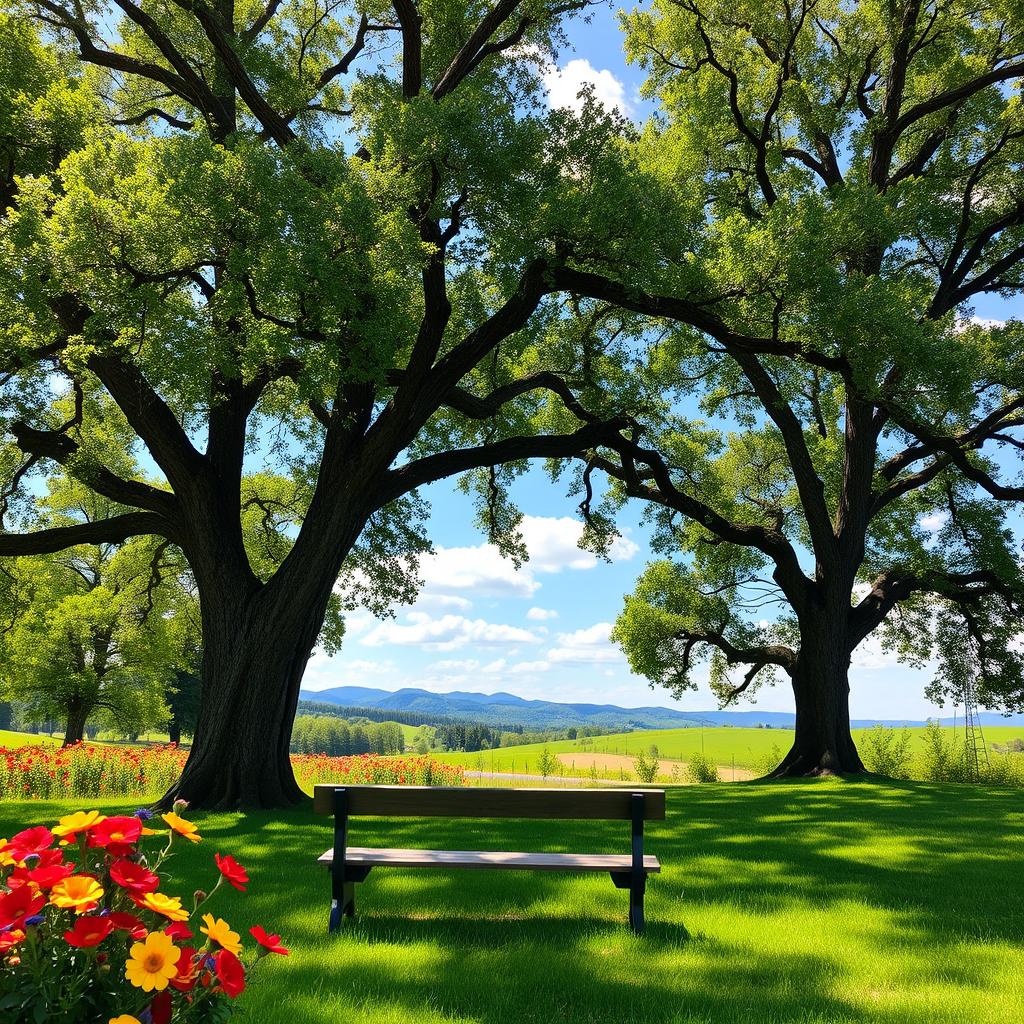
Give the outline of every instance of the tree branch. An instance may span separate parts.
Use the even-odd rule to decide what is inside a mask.
[[[49,554],[82,544],[119,544],[133,536],[158,535],[173,541],[174,530],[163,516],[150,512],[137,512],[65,527],[59,527],[23,534],[0,533],[0,557]]]

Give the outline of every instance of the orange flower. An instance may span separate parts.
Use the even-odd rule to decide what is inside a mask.
[[[201,838],[198,833],[198,826],[180,817],[179,815],[172,811],[162,815],[162,819],[173,831],[194,843],[200,842]]]
[[[161,915],[172,921],[186,921],[190,915],[182,907],[180,897],[170,897],[158,892],[153,892],[140,895],[132,895],[133,902],[141,908],[149,910]]]
[[[11,949],[24,940],[25,936],[25,931],[18,929],[12,929],[0,934],[0,953],[4,953]]]
[[[94,909],[104,895],[104,891],[95,878],[85,875],[79,875],[66,878],[57,883],[51,891],[50,902],[59,908],[72,909],[77,915]]]

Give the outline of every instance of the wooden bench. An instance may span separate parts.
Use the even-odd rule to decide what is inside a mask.
[[[643,854],[643,821],[665,819],[665,792],[661,790],[598,789],[521,789],[317,784],[314,795],[314,812],[334,815],[334,845],[318,859],[330,870],[332,899],[328,931],[338,930],[344,916],[355,916],[355,885],[365,879],[374,867],[453,869],[457,868],[549,871],[608,872],[617,888],[629,889],[629,925],[634,932],[642,932],[644,925],[643,902],[647,875],[661,871],[657,857]],[[627,855],[400,849],[349,847],[347,841],[349,817],[370,815],[386,817],[501,818],[623,820],[631,821],[632,851]]]

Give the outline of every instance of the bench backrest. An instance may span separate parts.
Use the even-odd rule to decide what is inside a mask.
[[[665,820],[665,791],[658,789],[631,789],[627,788],[579,789],[442,787],[379,785],[316,784],[314,792],[314,813],[334,814],[334,789],[345,789],[347,814],[393,817],[442,817],[630,820],[633,815],[632,794],[643,793],[643,817],[647,820]]]

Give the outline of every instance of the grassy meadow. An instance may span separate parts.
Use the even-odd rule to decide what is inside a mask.
[[[471,753],[456,752],[431,755],[439,760],[463,765],[472,770],[533,774],[537,772],[537,760],[545,747],[564,762],[567,775],[574,766],[577,774],[587,773],[593,762],[602,763],[602,755],[631,758],[654,745],[658,748],[660,758],[685,762],[695,753],[701,752],[721,767],[727,769],[734,763],[738,769],[753,769],[777,747],[784,754],[793,742],[793,730],[725,727],[707,727],[689,728],[665,730],[645,730],[579,739],[510,747]],[[991,727],[984,730],[986,742],[1004,744],[1014,738],[1024,738],[1024,725]],[[919,748],[923,740],[924,728],[910,728],[913,749]],[[962,728],[945,727],[943,731],[949,741],[962,735]],[[853,730],[854,740],[859,742],[865,730]],[[618,775],[617,770],[602,772],[609,777]],[[727,770],[722,778],[730,778]]]
[[[313,861],[330,843],[330,821],[308,812],[197,815],[205,842],[179,851],[164,891],[184,896],[214,880],[213,852],[232,853],[248,868],[252,879],[247,895],[223,887],[210,908],[244,934],[256,922],[283,934],[292,956],[261,964],[241,1002],[245,1020],[270,1024],[551,1024],[888,1024],[998,1024],[1024,1018],[1024,894],[1018,869],[1024,855],[1024,797],[1018,792],[910,783],[822,781],[670,789],[668,821],[649,825],[647,848],[662,860],[663,873],[648,885],[646,935],[634,938],[626,929],[626,895],[601,876],[491,872],[376,871],[358,888],[359,914],[339,937],[326,936],[328,881]],[[359,819],[350,832],[350,843],[363,845],[627,852],[628,830],[624,823]],[[70,811],[67,804],[0,803],[0,836]]]

